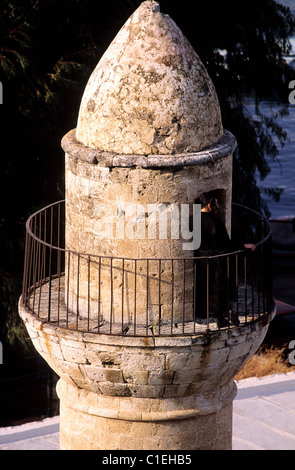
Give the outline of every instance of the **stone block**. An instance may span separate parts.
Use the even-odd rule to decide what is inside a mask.
[[[174,372],[170,370],[164,370],[160,372],[159,371],[153,372],[155,371],[150,371],[149,376],[149,383],[153,385],[167,385],[172,383],[173,381],[174,376]]]
[[[123,366],[123,379],[128,383],[144,385],[148,383],[149,373],[148,371],[144,370],[138,370],[130,369],[126,370]]]
[[[82,349],[74,347],[68,346],[65,343],[61,345],[61,351],[63,356],[66,361],[73,363],[82,364],[86,364],[87,362],[85,354],[85,350],[84,348]]]

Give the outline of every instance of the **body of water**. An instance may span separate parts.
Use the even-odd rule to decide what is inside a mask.
[[[278,142],[279,156],[274,160],[268,156],[268,161],[271,171],[267,177],[262,182],[257,175],[257,182],[260,188],[281,188],[283,192],[278,203],[268,196],[263,196],[266,201],[271,212],[272,217],[279,217],[295,215],[295,105],[289,105],[289,115],[276,120],[287,133],[288,139],[283,149]],[[278,111],[279,107],[270,102],[265,102],[260,103],[260,110],[262,114],[269,116]],[[255,108],[254,103],[248,100],[247,105],[254,118],[255,116]],[[295,69],[294,71],[294,80],[295,78]]]
[[[288,105],[289,115],[277,119],[278,124],[287,132],[288,139],[283,149],[278,142],[279,156],[273,161],[270,156],[268,160],[271,171],[267,177],[262,182],[257,175],[257,182],[260,188],[279,188],[283,190],[279,202],[274,201],[271,197],[263,196],[268,205],[272,217],[295,216],[295,104]],[[278,111],[281,108],[270,102],[265,101],[260,104],[260,110],[263,115],[270,116]],[[255,112],[255,106],[252,100],[247,100],[246,103],[252,116],[257,118]],[[292,47],[291,55],[295,55],[295,36],[290,39]],[[291,57],[286,60],[289,62],[295,58]],[[294,81],[295,79],[295,66],[294,68]]]
[[[271,197],[263,196],[268,205],[272,217],[295,216],[295,104],[288,106],[289,115],[276,120],[287,133],[288,139],[283,149],[278,142],[279,155],[274,161],[269,157],[268,161],[271,171],[267,177],[262,182],[257,174],[257,182],[259,187],[264,188],[279,188],[283,190],[279,202],[274,201]],[[265,101],[260,104],[260,110],[263,115],[270,116],[281,108],[270,102]],[[288,63],[295,59],[295,35],[289,39],[292,47],[291,56],[294,56],[286,59]],[[290,8],[293,14],[295,14],[295,0],[282,0],[280,3],[284,4]],[[252,116],[255,118],[255,107],[253,101],[247,99],[246,103]],[[294,81],[295,79],[295,66],[294,69]]]

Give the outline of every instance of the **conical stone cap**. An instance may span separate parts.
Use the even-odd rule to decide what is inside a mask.
[[[197,152],[217,142],[223,135],[220,107],[214,86],[202,62],[175,22],[167,15],[161,14],[159,4],[153,1],[144,1],[128,20],[119,32],[97,65],[88,82],[81,103],[76,132],[76,140],[89,148],[118,153],[146,155],[151,154],[169,154]]]

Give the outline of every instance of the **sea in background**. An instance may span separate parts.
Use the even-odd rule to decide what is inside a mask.
[[[257,183],[260,188],[279,188],[283,190],[279,201],[277,202],[270,197],[265,195],[263,197],[267,204],[273,218],[280,218],[288,216],[295,216],[295,105],[290,104],[288,107],[289,115],[277,119],[278,124],[288,133],[287,141],[283,149],[278,142],[279,154],[275,160],[269,158],[268,161],[271,170],[267,177],[262,181],[257,173]],[[270,102],[264,101],[260,103],[260,110],[263,115],[270,116],[278,111],[281,107]],[[295,81],[295,36],[290,38],[292,50],[289,57],[285,59],[289,63],[293,62],[294,78]],[[289,7],[294,15],[295,13],[295,0],[282,0],[278,2]],[[252,100],[247,99],[246,104],[253,118],[257,118],[255,111],[255,106]]]
[[[256,177],[257,185],[261,188],[278,188],[283,190],[278,202],[269,196],[262,193],[263,198],[267,204],[272,219],[284,219],[287,223],[272,223],[273,257],[273,296],[280,305],[288,305],[295,306],[295,273],[294,268],[295,264],[294,251],[294,225],[291,220],[295,215],[295,104],[288,104],[289,114],[283,117],[278,117],[276,121],[287,134],[287,140],[283,148],[275,138],[279,152],[276,158],[267,157],[267,161],[271,170],[265,179],[261,180],[258,173]],[[285,315],[277,315],[271,323],[265,341],[273,347],[277,344],[283,344],[284,342],[295,337],[295,313]],[[278,112],[281,106],[267,101],[261,101],[259,108],[261,113],[266,116],[270,116]],[[286,59],[294,71],[293,79],[295,80],[295,35],[289,39],[293,49]],[[244,101],[253,119],[259,119],[256,114],[254,101],[250,98]],[[290,8],[295,15],[295,0],[281,0],[280,3],[284,4]],[[280,309],[277,303],[277,313]],[[290,312],[295,311],[292,306]]]
[[[287,141],[282,149],[279,142],[277,142],[279,153],[275,160],[268,156],[268,161],[271,171],[263,181],[257,173],[257,183],[260,188],[279,188],[283,190],[279,201],[277,202],[267,195],[262,195],[264,200],[266,201],[272,217],[295,216],[295,105],[288,105],[289,115],[276,120],[287,133]],[[281,108],[270,102],[264,101],[260,103],[260,112],[266,116],[270,116]],[[255,106],[252,100],[248,99],[246,104],[253,118],[257,118],[255,111]],[[294,71],[294,80],[295,78],[295,69]]]
[[[276,217],[295,216],[295,105],[290,103],[288,107],[289,115],[282,117],[278,117],[276,121],[287,134],[287,140],[283,148],[275,138],[279,151],[278,156],[274,159],[268,156],[268,161],[271,171],[263,181],[257,173],[257,183],[260,188],[278,188],[283,190],[279,201],[277,202],[269,196],[262,194],[263,198],[266,202],[271,213],[271,217],[278,218]],[[259,109],[262,114],[269,117],[278,112],[281,107],[269,101],[262,101],[259,106]],[[258,119],[255,110],[255,103],[249,98],[244,101],[253,119]],[[292,46],[292,50],[291,54],[295,56],[295,36],[290,39]],[[294,81],[295,79],[295,65],[294,68]],[[289,59],[290,63],[295,57]]]

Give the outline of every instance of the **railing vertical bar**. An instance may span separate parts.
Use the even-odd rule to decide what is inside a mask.
[[[39,295],[38,312],[38,317],[40,313],[41,301],[42,292],[43,280],[42,276],[44,268],[46,252],[45,249],[46,251],[45,245],[43,245],[42,250],[41,262],[40,273],[40,282]],[[41,248],[40,246],[40,250],[41,252]]]
[[[87,258],[88,268],[88,285],[87,302],[88,300],[87,307],[87,331],[89,331],[90,323],[90,289],[91,285],[90,278],[90,256],[89,254]]]
[[[44,243],[41,249],[41,247],[40,246],[40,251],[42,251],[42,253],[40,253],[41,258],[40,275],[40,286],[39,299],[38,312],[40,312],[41,302],[42,290],[43,280],[45,277],[45,263],[46,249]],[[45,217],[43,217],[44,223],[43,225],[42,222],[42,217],[40,217],[40,232],[42,235],[42,228],[43,230],[44,240],[45,238],[45,232],[44,228],[45,222]]]
[[[247,317],[248,313],[247,309],[248,295],[248,286],[247,269],[247,253],[245,253],[244,256],[244,282],[245,302],[245,323],[247,323]]]
[[[48,321],[50,321],[51,317],[51,298],[52,280],[52,246],[50,246],[49,251],[49,284],[48,303]]]
[[[121,304],[122,302],[121,309],[121,315],[122,331],[122,335],[124,331],[124,275],[125,277],[124,268],[124,257],[122,260],[122,291]]]
[[[185,271],[185,258],[183,261],[183,300],[182,317],[182,331],[184,334],[184,330],[185,314],[185,290],[186,286]]]
[[[59,249],[60,246],[60,217],[61,219],[60,212],[60,204],[58,205],[57,222],[57,245]]]
[[[230,255],[227,255],[226,258],[226,292],[227,298],[226,300],[227,304],[228,320],[230,320],[230,309],[231,305],[230,304],[231,298],[231,294],[230,275]]]
[[[61,251],[59,250],[57,250],[57,267],[58,283],[58,287],[57,306],[57,321],[59,325],[60,319],[60,307],[61,299],[60,301],[61,283]]]
[[[256,254],[251,253],[251,284],[252,290],[251,295],[252,299],[252,321],[254,320],[255,314],[255,274],[255,262]]]
[[[34,238],[31,239],[30,247],[30,251],[29,262],[28,267],[29,265],[28,274],[28,305],[30,309],[31,293],[31,289],[32,265],[33,247]]]
[[[268,258],[270,265],[270,299],[271,305],[273,302],[273,280],[272,273],[273,275],[272,260],[272,238],[268,240],[268,248],[269,252],[268,254]],[[293,230],[295,230],[295,217],[293,220]]]
[[[111,286],[111,297],[110,314],[110,333],[112,333],[112,329],[113,313],[113,258],[111,258],[110,261],[110,268]]]
[[[50,244],[52,247],[53,243],[53,206],[51,206],[50,217]]]
[[[78,331],[79,315],[79,298],[80,280],[80,253],[78,253],[77,258],[77,292],[76,297],[77,295],[76,302],[76,328]]]
[[[136,306],[137,294],[137,261],[135,258],[134,263],[135,261],[134,272],[134,336],[136,333],[136,312],[137,304]]]
[[[148,335],[148,322],[149,324],[148,317],[148,308],[149,300],[148,302],[149,290],[149,261],[147,258],[147,268],[146,275],[147,273],[146,282],[146,317],[146,335]]]
[[[98,333],[100,332],[101,314],[101,257],[99,257],[98,274]]]
[[[193,325],[193,333],[195,333],[196,327],[196,321],[197,303],[197,288],[196,290],[197,282],[197,267],[196,265],[197,261],[195,258],[193,261],[193,305],[192,319]]]
[[[173,331],[174,317],[174,269],[173,258],[171,261],[171,335]]]
[[[259,245],[258,249],[257,264],[257,273],[260,274],[256,277],[258,277],[257,283],[258,299],[258,318],[260,318],[261,310],[261,304],[260,306],[261,298],[261,269],[260,265],[261,259],[261,248]]]
[[[28,292],[27,305],[30,310],[30,294],[31,288],[30,290],[31,282],[31,275],[32,257],[32,248],[33,240],[31,237],[30,248],[29,254],[28,267]]]
[[[266,310],[266,306],[265,297],[267,288],[266,283],[267,285],[266,281],[265,276],[266,278],[266,272],[267,264],[265,258],[265,246],[263,246],[262,248],[261,246],[262,254],[261,265],[262,279],[262,283],[263,301],[263,311],[265,314]]]
[[[237,304],[236,302],[237,307],[237,311],[236,313],[238,317],[239,313],[239,300],[238,277],[238,254],[236,254],[235,257],[235,284],[236,294]]]
[[[26,307],[27,289],[27,274],[28,254],[29,239],[30,240],[28,233],[26,230],[25,252],[24,264],[23,273],[22,300],[23,303]]]
[[[209,333],[209,273],[210,275],[209,269],[210,271],[209,263],[209,259],[207,256],[206,263],[206,306],[207,330]]]
[[[159,281],[158,284],[158,297],[159,311],[159,315],[158,330],[159,336],[161,333],[161,259],[159,259],[158,274]]]
[[[70,274],[70,251],[67,251],[68,256],[67,263],[67,277],[66,275],[67,283],[66,290],[67,294],[66,303],[66,327],[68,327],[69,309],[69,292]]]

